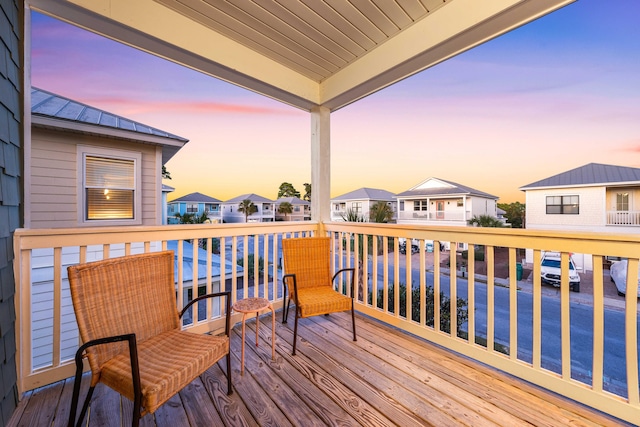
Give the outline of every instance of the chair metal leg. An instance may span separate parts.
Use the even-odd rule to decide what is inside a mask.
[[[352,308],[351,312],[352,316],[353,332],[353,341],[357,341],[356,334],[356,330],[355,317],[354,308],[352,304]]]
[[[76,376],[76,380],[74,386],[72,401],[69,417],[68,427],[80,426],[85,417],[90,402],[95,388],[95,386],[91,386],[89,389],[81,410],[79,417],[76,424],[75,418],[79,399],[80,383],[79,379]]]
[[[297,335],[298,323],[298,310],[296,306],[296,313],[294,327],[294,331],[293,350],[292,355],[295,356],[296,354]]]
[[[282,323],[285,324],[287,323],[288,315],[291,302],[291,298],[289,298],[286,306],[283,310],[283,319]]]
[[[231,369],[231,363],[230,352],[228,352],[226,357],[227,371],[227,383],[228,389],[227,394],[230,395],[232,394],[232,383],[231,374],[232,376]]]

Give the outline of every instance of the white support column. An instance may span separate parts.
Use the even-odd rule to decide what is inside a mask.
[[[330,221],[330,115],[330,109],[321,107],[314,107],[311,111],[311,181],[312,187],[311,208],[312,220],[322,222]]]

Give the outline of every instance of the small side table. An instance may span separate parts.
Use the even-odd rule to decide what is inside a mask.
[[[255,297],[253,298],[247,298],[236,301],[233,305],[233,310],[240,313],[243,313],[242,322],[242,335],[241,358],[241,375],[243,375],[244,371],[245,332],[245,321],[248,314],[255,312],[256,314],[256,346],[258,346],[259,340],[259,336],[258,332],[260,323],[258,318],[260,311],[270,309],[272,316],[272,359],[275,360],[275,312],[270,301],[264,298]]]

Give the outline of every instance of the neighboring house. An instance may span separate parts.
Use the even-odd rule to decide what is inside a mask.
[[[275,221],[303,221],[311,219],[311,203],[296,197],[283,197],[285,198],[280,198],[275,201]],[[279,213],[278,211],[281,203],[286,202],[292,204],[292,213],[290,214]]]
[[[497,218],[497,203],[498,197],[457,183],[437,178],[431,177],[408,190],[396,195],[398,206],[397,224],[417,224],[447,226],[467,226],[469,220],[475,216],[488,215]],[[459,243],[458,249],[463,250],[467,248],[466,243]],[[449,243],[445,241],[445,247],[450,250]]]
[[[526,201],[526,229],[535,229],[586,232],[601,232],[625,234],[640,234],[640,168],[591,163],[520,187],[525,193]],[[573,254],[578,269],[592,270],[591,256],[582,254]],[[527,262],[532,262],[532,253],[527,253]]]
[[[105,226],[158,225],[163,224],[163,208],[162,166],[178,152],[189,140],[69,99],[37,88],[32,88],[31,147],[29,154],[30,174],[25,177],[25,228],[65,228]]]
[[[167,214],[170,222],[174,224],[179,222],[175,215],[193,214],[198,217],[205,213],[212,223],[222,223],[222,211],[221,207],[222,201],[218,199],[196,192],[195,192],[176,199],[169,202]]]
[[[349,211],[356,213],[368,221],[369,217],[369,213],[372,206],[381,201],[387,203],[391,208],[394,213],[392,221],[396,221],[397,210],[395,197],[393,193],[382,189],[368,188],[365,187],[349,192],[331,199],[331,221],[342,221]]]
[[[505,227],[511,227],[511,223],[508,223],[508,218],[504,215],[506,215],[506,211],[497,207],[496,210],[496,216],[498,220],[500,220]]]
[[[164,184],[162,184],[162,224],[165,225],[169,224],[167,216],[168,209],[168,205],[167,201],[168,193],[175,191],[175,188],[172,187]]]
[[[274,201],[252,193],[238,196],[222,203],[222,214],[223,222],[228,223],[241,223],[245,222],[245,214],[238,209],[244,200],[251,200],[257,209],[255,213],[249,215],[246,219],[247,222],[268,222],[275,221],[275,203]]]

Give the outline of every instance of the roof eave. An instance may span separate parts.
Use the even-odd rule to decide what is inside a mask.
[[[36,114],[32,114],[31,122],[33,126],[45,129],[52,129],[60,131],[70,132],[124,140],[134,142],[162,146],[162,160],[164,164],[170,160],[189,140],[181,138],[179,139],[131,131],[110,127],[50,117]]]

